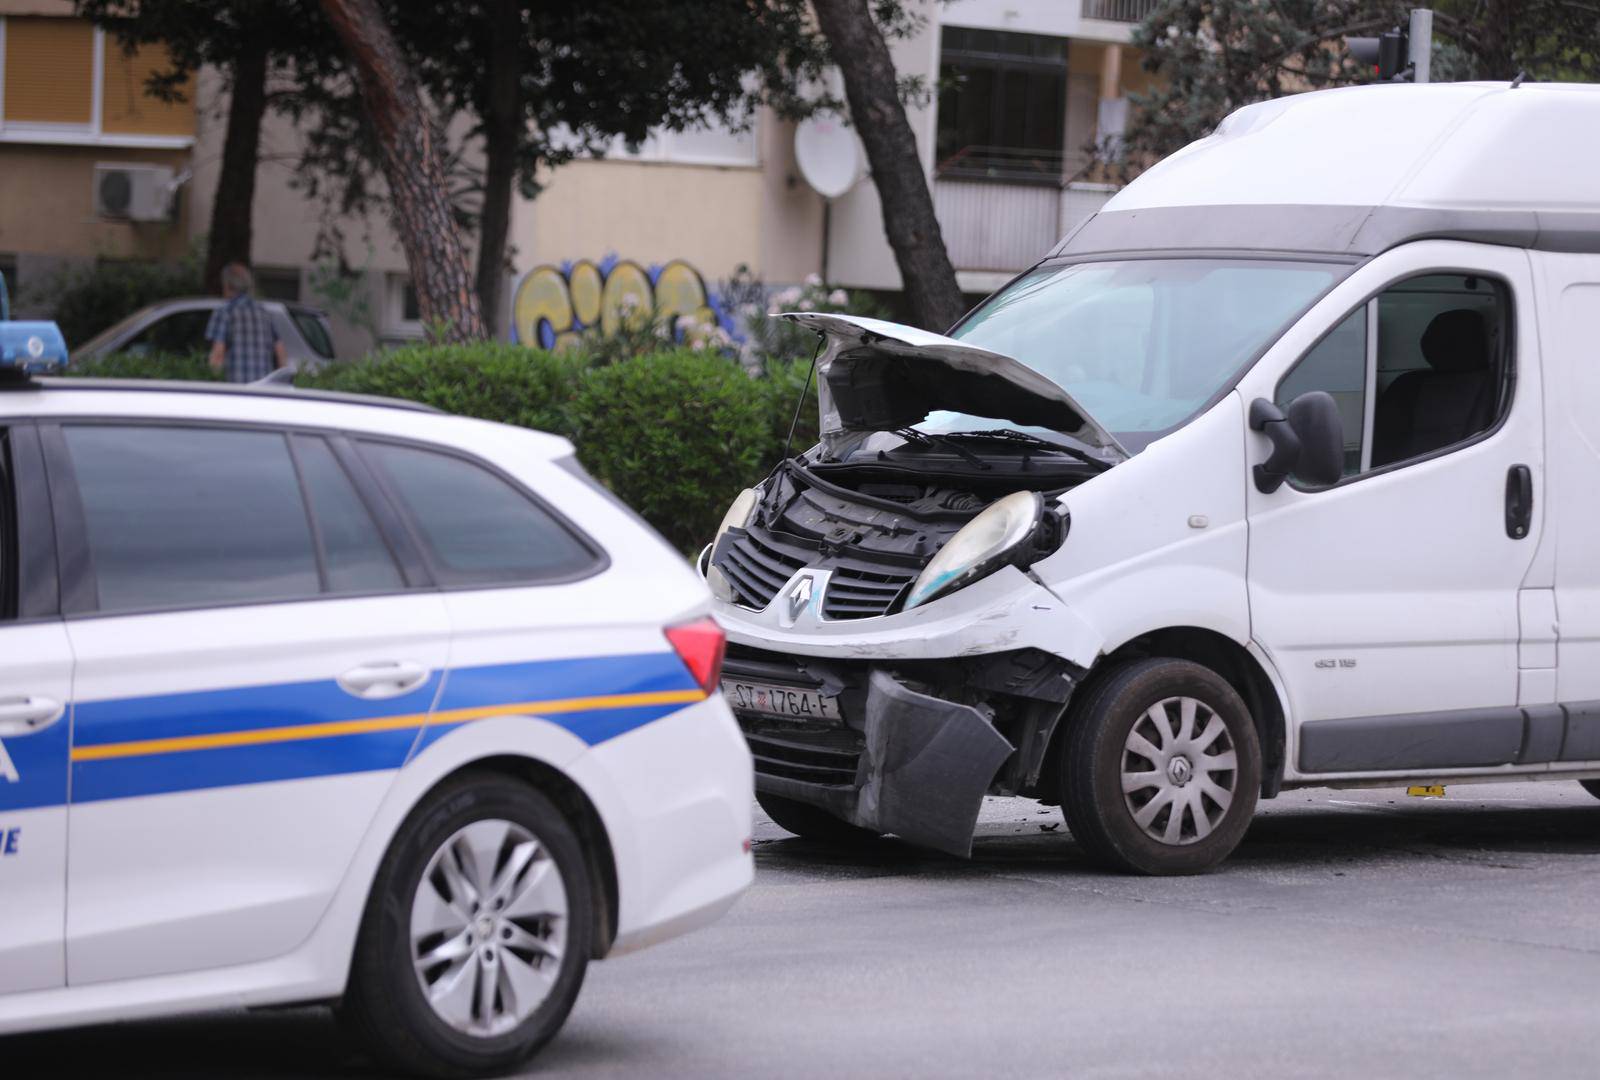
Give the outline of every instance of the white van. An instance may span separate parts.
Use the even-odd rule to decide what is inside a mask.
[[[794,316],[827,337],[818,365],[823,437],[737,501],[702,563],[732,643],[723,683],[756,757],[759,800],[778,823],[803,835],[849,838],[877,832],[964,854],[984,793],[1024,793],[1062,806],[1075,838],[1106,864],[1141,873],[1194,873],[1219,863],[1242,838],[1257,801],[1288,787],[1571,778],[1600,795],[1600,259],[1600,86],[1455,85],[1344,88],[1250,106],[1144,175],[944,337],[860,318]]]

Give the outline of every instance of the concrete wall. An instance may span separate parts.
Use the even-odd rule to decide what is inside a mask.
[[[646,265],[681,257],[709,279],[730,274],[741,263],[760,269],[765,187],[760,168],[607,160],[571,162],[546,174],[544,190],[530,203],[519,203],[513,224],[514,265],[522,272],[536,265],[583,258],[598,260],[613,253]]]
[[[185,252],[188,239],[187,223],[193,212],[182,192],[177,203],[177,221],[166,223],[132,223],[96,219],[93,212],[93,180],[95,163],[148,164],[167,166],[179,173],[187,166],[187,151],[0,144],[0,254],[15,255],[15,279],[11,279],[13,310],[19,317],[46,317],[53,308],[53,284],[65,270],[90,266],[98,259],[176,259]]]

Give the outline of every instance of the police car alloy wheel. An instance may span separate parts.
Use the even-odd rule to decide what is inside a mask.
[[[1157,875],[1195,873],[1212,868],[1234,850],[1249,825],[1259,793],[1261,772],[1259,741],[1253,721],[1239,694],[1215,672],[1189,661],[1153,657],[1121,666],[1087,688],[1087,697],[1069,713],[1060,764],[1063,809],[1070,832],[1095,860],[1128,872]]]
[[[425,800],[402,827],[376,877],[357,947],[343,1014],[377,1059],[406,1072],[437,1076],[488,1075],[511,1068],[532,1055],[558,1031],[576,999],[593,946],[595,921],[592,886],[577,838],[561,811],[533,786],[495,773],[458,776]]]
[[[546,847],[526,828],[504,819],[483,819],[464,827],[438,848],[422,874],[413,898],[410,935],[416,976],[434,1013],[457,1030],[475,1036],[493,1036],[513,1030],[549,998],[567,941],[566,887]]]

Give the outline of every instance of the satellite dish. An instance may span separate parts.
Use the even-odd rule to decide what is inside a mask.
[[[808,184],[826,199],[836,198],[848,192],[864,175],[864,161],[858,137],[838,117],[830,113],[809,117],[798,125],[795,136],[795,155],[800,172]]]

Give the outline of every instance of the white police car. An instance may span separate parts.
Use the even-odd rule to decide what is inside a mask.
[[[617,955],[709,922],[750,883],[751,757],[716,687],[723,643],[703,584],[670,548],[582,473],[563,439],[388,402],[288,390],[35,380],[11,372],[0,392],[0,1001],[0,1033],[225,1007],[333,1000],[388,1065],[443,1075],[502,1070],[552,1037],[572,1007],[590,958]]]

